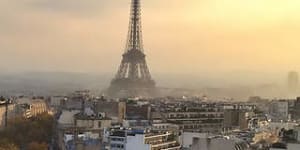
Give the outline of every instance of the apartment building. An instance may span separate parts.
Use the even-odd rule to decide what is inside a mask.
[[[172,132],[166,131],[158,131],[152,130],[154,131],[140,130],[125,129],[123,130],[113,130],[110,132],[109,139],[109,150],[131,150],[135,149],[142,150],[180,150],[181,146],[178,141],[178,136]]]

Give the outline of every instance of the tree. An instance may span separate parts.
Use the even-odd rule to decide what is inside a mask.
[[[42,114],[37,116],[30,119],[28,119],[20,117],[15,118],[9,122],[9,126],[3,130],[0,131],[0,148],[4,150],[10,150],[10,148],[6,146],[6,147],[2,146],[7,143],[12,143],[12,145],[16,145],[16,146],[34,150],[38,147],[38,149],[36,150],[43,150],[43,148],[47,149],[48,145],[46,144],[50,142],[53,135],[54,123],[54,117],[47,114]]]
[[[2,139],[0,142],[0,150],[18,150],[19,149],[16,145],[11,143],[6,139]]]
[[[30,144],[29,142],[28,149],[29,150],[47,150],[48,149],[48,145],[46,143],[42,143],[32,142]]]

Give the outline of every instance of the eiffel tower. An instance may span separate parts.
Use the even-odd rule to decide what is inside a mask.
[[[154,93],[155,85],[155,81],[151,77],[145,58],[146,56],[143,49],[142,31],[141,22],[141,5],[140,0],[132,0],[131,5],[131,9],[128,34],[126,46],[124,54],[122,56],[122,60],[117,73],[115,77],[111,82],[111,84],[108,90],[108,95],[115,97],[121,96],[125,97],[142,96],[150,96]]]

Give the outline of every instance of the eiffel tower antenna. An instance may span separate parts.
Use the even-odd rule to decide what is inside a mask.
[[[143,48],[142,31],[141,20],[141,4],[140,0],[132,0],[128,34],[125,51],[122,58],[121,64],[115,77],[111,82],[110,88],[108,90],[108,94],[112,96],[117,96],[121,92],[125,92],[124,96],[130,97],[133,96],[142,96],[149,95],[155,87],[155,83],[152,79],[147,65],[146,60]]]

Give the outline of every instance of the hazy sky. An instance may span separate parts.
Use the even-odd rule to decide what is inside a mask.
[[[300,0],[142,0],[142,8],[144,47],[151,72],[158,73],[177,73],[181,72],[190,73],[215,72],[221,73],[238,71],[275,72],[300,69]],[[121,60],[121,55],[124,50],[128,25],[130,0],[0,0],[0,69],[7,71],[62,71],[85,72],[116,72]]]

